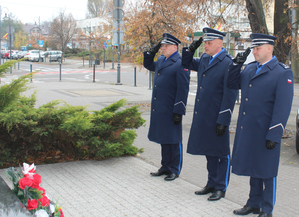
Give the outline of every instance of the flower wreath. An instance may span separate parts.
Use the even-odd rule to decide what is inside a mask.
[[[60,206],[50,201],[44,189],[40,187],[41,181],[41,177],[36,171],[36,166],[27,164],[28,163],[23,163],[23,167],[21,169],[22,173],[19,172],[13,167],[6,169],[6,173],[9,178],[12,182],[14,186],[12,190],[20,200],[30,213],[34,214],[37,217],[65,217]]]

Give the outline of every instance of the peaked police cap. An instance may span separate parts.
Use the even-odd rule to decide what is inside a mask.
[[[204,29],[203,27],[204,36],[204,40],[202,41],[210,41],[215,39],[219,39],[223,40],[223,38],[226,34],[215,29],[210,28],[206,27]]]
[[[277,37],[273,36],[260,33],[252,33],[250,36],[250,37],[252,40],[252,48],[255,47],[265,44],[269,44],[274,45],[275,43],[275,39],[276,41]]]
[[[181,41],[172,35],[168,33],[164,33],[163,35],[163,39],[161,43],[162,44],[170,44],[177,45],[181,43]]]

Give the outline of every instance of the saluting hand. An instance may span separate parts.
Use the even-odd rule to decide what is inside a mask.
[[[181,123],[182,119],[182,115],[177,113],[174,113],[173,118],[174,123],[177,125]]]
[[[226,130],[226,126],[221,124],[217,124],[216,128],[216,132],[217,136],[223,136],[225,134]]]
[[[276,142],[270,140],[266,140],[266,148],[270,150],[274,149],[276,146]]]
[[[149,51],[150,53],[155,55],[159,50],[161,46],[161,42],[160,40],[158,44],[153,46]]]
[[[234,58],[233,62],[236,64],[243,64],[246,60],[251,51],[250,48],[247,48],[245,51],[245,52],[238,53],[236,57]]]
[[[188,48],[189,51],[194,52],[195,52],[198,47],[202,44],[203,39],[201,36],[199,40],[195,40],[192,42]]]

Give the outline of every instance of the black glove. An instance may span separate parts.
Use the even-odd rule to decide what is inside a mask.
[[[190,45],[188,48],[189,51],[194,52],[195,52],[198,47],[202,44],[203,38],[202,37],[198,40],[194,40]]]
[[[161,40],[158,44],[153,46],[149,51],[151,54],[155,55],[159,50],[161,46]]]
[[[216,132],[217,136],[223,136],[225,134],[226,130],[226,126],[221,124],[217,124],[216,128]]]
[[[238,53],[236,57],[234,58],[233,62],[236,64],[242,64],[246,61],[247,57],[250,53],[251,52],[250,48],[247,48],[245,51],[245,52]]]
[[[174,113],[173,116],[173,120],[176,125],[180,124],[182,120],[182,115],[180,114]]]
[[[270,150],[274,149],[276,146],[276,142],[268,140],[266,140],[266,148]]]

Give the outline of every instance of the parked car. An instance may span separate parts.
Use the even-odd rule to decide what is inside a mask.
[[[16,51],[12,54],[11,58],[17,60],[18,59],[18,55],[20,52],[21,51]]]
[[[11,50],[11,56],[10,54],[10,50],[8,50],[5,54],[4,58],[8,58],[8,59],[18,50]]]
[[[24,58],[24,56],[29,52],[27,51],[20,51],[18,54],[18,59],[20,59]]]
[[[0,54],[0,58],[4,58],[6,51],[7,50],[1,50]]]
[[[45,52],[45,56],[48,58],[49,62],[56,61],[61,62],[62,57],[63,53],[62,51],[54,50],[50,51]]]
[[[29,57],[29,61],[36,62],[43,62],[45,57],[45,56],[44,52],[39,53],[41,54],[37,53],[32,53]]]
[[[24,55],[24,59],[27,60],[29,60],[30,55],[33,54],[39,54],[40,50],[31,50],[27,51],[27,53],[28,54]]]

